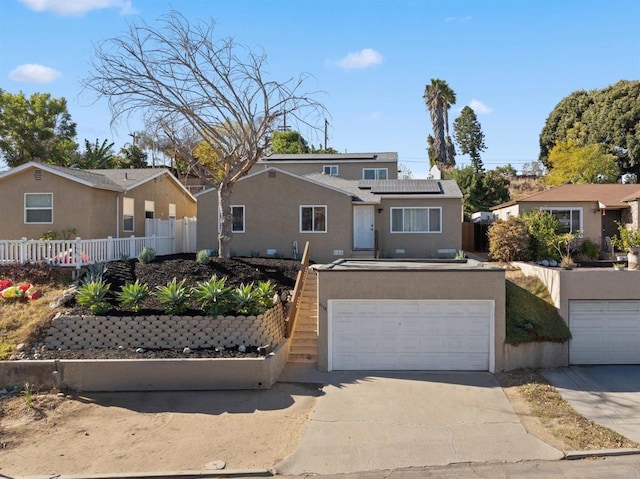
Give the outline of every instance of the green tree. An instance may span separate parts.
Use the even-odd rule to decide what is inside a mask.
[[[89,142],[89,140],[85,139],[85,150],[79,157],[76,166],[83,169],[109,169],[115,166],[114,161],[115,157],[113,149],[114,143],[108,143],[107,138],[100,144],[97,138],[94,143]]]
[[[45,163],[68,166],[72,163],[77,146],[74,140],[76,133],[76,126],[67,110],[67,101],[63,98],[52,98],[50,94],[42,93],[35,93],[27,99],[23,93],[13,94],[0,89],[0,155],[9,167],[15,167],[33,160],[38,160]]]
[[[121,149],[118,156],[113,159],[117,168],[148,168],[147,159],[147,153],[139,147],[133,144],[126,144]]]
[[[476,172],[473,166],[467,166],[467,167],[445,170],[444,173],[445,178],[455,180],[463,193],[463,206],[464,216],[466,220],[470,219],[472,214],[479,211],[488,211],[492,207],[505,202],[509,200],[509,181],[499,172],[492,170],[485,172]]]
[[[444,166],[455,166],[455,151],[449,135],[448,111],[452,105],[456,103],[456,96],[454,92],[448,85],[446,81],[438,79],[431,79],[431,83],[426,85],[423,97],[427,108],[429,112],[433,130],[432,140],[428,140],[430,146],[433,145],[433,155],[437,160],[438,163]]]
[[[622,80],[601,90],[575,91],[560,101],[549,115],[540,135],[540,160],[546,167],[550,167],[549,156],[554,146],[568,139],[572,133],[579,146],[585,146],[591,144],[602,144],[605,152],[616,156],[619,169],[623,173],[640,174],[640,81]]]
[[[218,156],[218,161],[224,174],[217,188],[220,223],[218,249],[220,257],[229,257],[231,253],[232,225],[233,219],[230,202],[232,186],[250,171],[251,167],[269,151],[271,133],[282,118],[312,126],[310,112],[324,113],[324,109],[309,93],[303,92],[304,75],[281,82],[266,77],[266,57],[263,52],[255,52],[230,38],[221,37],[214,32],[215,19],[192,24],[181,14],[173,10],[160,18],[157,24],[151,25],[141,20],[130,25],[128,33],[119,35],[99,44],[93,56],[92,74],[84,80],[85,87],[95,92],[99,98],[108,98],[114,122],[136,112],[156,122],[173,125],[176,131],[190,126],[201,141],[208,141]]]
[[[301,154],[310,152],[307,142],[298,131],[292,130],[287,130],[285,131],[275,131],[272,136],[271,143],[273,153],[278,154]]]
[[[454,137],[462,154],[468,154],[471,160],[471,164],[476,172],[484,171],[484,167],[480,155],[486,148],[484,135],[482,131],[481,126],[473,109],[466,105],[462,110],[460,116],[454,120],[453,126],[454,130]]]
[[[579,145],[575,140],[570,139],[558,143],[553,147],[548,158],[549,169],[544,179],[546,185],[555,186],[565,183],[616,183],[619,171],[615,155],[606,153],[604,145],[598,144]]]

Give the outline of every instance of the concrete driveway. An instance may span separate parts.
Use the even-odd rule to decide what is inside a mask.
[[[326,384],[308,423],[302,440],[295,453],[276,466],[277,473],[290,475],[309,474],[334,474],[457,463],[499,461],[512,462],[538,459],[553,460],[563,457],[562,453],[527,433],[494,376],[489,373],[395,373],[347,372],[323,373],[312,371],[305,375],[304,368],[289,364],[278,381],[300,381]]]
[[[543,374],[570,404],[579,413],[592,421],[607,427],[621,434],[630,439],[640,443],[640,365],[609,365],[605,366],[575,366],[545,370]]]

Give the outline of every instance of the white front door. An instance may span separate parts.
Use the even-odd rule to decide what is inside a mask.
[[[374,249],[374,205],[361,205],[359,206],[354,206],[354,249]]]

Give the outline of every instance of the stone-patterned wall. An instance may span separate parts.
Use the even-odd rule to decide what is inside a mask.
[[[45,346],[49,349],[62,349],[117,348],[121,346],[125,348],[172,349],[188,347],[193,349],[223,347],[228,348],[242,345],[249,346],[278,345],[284,340],[286,315],[281,302],[262,315],[257,316],[221,316],[214,318],[203,316],[137,316],[131,317],[109,316],[59,316],[54,319],[45,339]]]

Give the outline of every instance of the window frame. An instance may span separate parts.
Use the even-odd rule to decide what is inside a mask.
[[[566,207],[541,207],[540,211],[549,213],[557,217],[554,213],[557,212],[564,212],[568,211],[570,213],[569,224],[569,231],[564,231],[563,227],[563,233],[574,233],[577,231],[584,232],[584,211],[583,207],[574,207],[568,206]],[[573,211],[578,211],[580,215],[579,227],[577,230],[573,230]]]
[[[384,180],[389,179],[388,168],[378,167],[374,167],[370,168],[363,168],[362,179],[365,180]],[[370,172],[368,171],[373,171],[374,173],[374,178],[366,178],[366,172]],[[379,172],[384,171],[385,177],[380,179],[379,174]]]
[[[299,205],[299,233],[304,234],[326,234],[328,230],[327,215],[327,205]],[[311,208],[312,230],[303,230],[303,208]],[[315,220],[316,216],[315,213],[316,209],[321,209],[324,213],[324,229],[320,230],[316,229]]]
[[[246,210],[245,205],[230,205],[231,212],[233,219],[234,210],[237,208],[242,210],[242,230],[235,230],[233,220],[232,218],[232,230],[231,228],[232,233],[246,233]],[[221,230],[221,218],[219,215],[218,220],[218,232],[222,231]]]
[[[145,213],[144,215],[145,219],[155,219],[155,201],[149,200],[145,200]],[[151,216],[148,216],[148,213],[151,213]]]
[[[123,215],[122,213],[123,219],[123,232],[135,232],[135,198],[123,197]],[[131,203],[131,213],[127,215],[127,203]],[[127,229],[127,218],[130,217],[131,223],[131,229]]]
[[[413,206],[409,207],[390,207],[390,234],[441,234],[443,231],[443,225],[442,206],[430,206],[426,207],[418,206]],[[425,231],[406,231],[404,213],[405,210],[428,210],[427,222],[427,226],[429,229]],[[394,212],[399,210],[402,211],[402,231],[394,230],[393,216]],[[438,230],[431,230],[430,228],[431,210],[435,210],[439,212],[438,225]]]
[[[335,164],[331,164],[327,165],[323,165],[323,174],[325,174],[331,176],[339,176],[339,165]],[[329,173],[327,173],[327,168],[329,171]],[[335,169],[335,173],[333,172]]]
[[[24,217],[23,215],[24,224],[28,225],[43,224],[54,224],[54,196],[52,192],[33,192],[31,193],[24,193],[23,205],[24,209]],[[27,198],[30,196],[49,196],[51,205],[52,206],[42,207],[27,206]],[[28,221],[28,211],[50,211],[50,221]]]
[[[169,219],[176,219],[176,214],[177,210],[176,205],[175,203],[169,203],[168,206],[168,215]]]

